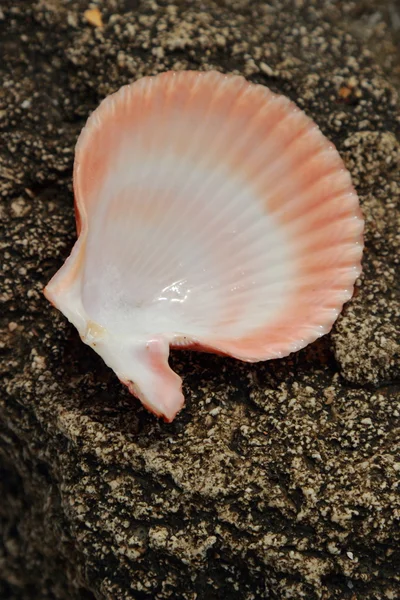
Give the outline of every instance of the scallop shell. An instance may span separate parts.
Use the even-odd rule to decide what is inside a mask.
[[[84,342],[90,344],[148,409],[170,422],[184,405],[180,377],[168,366],[169,346],[185,346],[229,355],[248,362],[279,358],[302,348],[330,330],[344,303],[352,297],[353,285],[361,269],[363,219],[350,176],[335,148],[322,134],[316,125],[286,97],[276,95],[264,86],[251,84],[241,77],[188,71],[167,73],[141,79],[105,99],[89,119],[77,143],[74,170],[74,184],[78,238],[70,256],[45,289],[45,296],[76,326]]]

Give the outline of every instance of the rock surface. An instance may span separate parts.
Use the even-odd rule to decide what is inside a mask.
[[[0,183],[2,228],[0,450],[0,597],[4,600],[139,600],[364,599],[400,598],[400,542],[399,345],[400,301],[399,278],[400,122],[395,75],[388,81],[394,61],[397,15],[395,2],[330,2],[303,0],[177,2],[126,0],[99,1],[104,27],[95,27],[85,18],[86,2],[61,0],[19,1],[4,0],[0,10],[0,76]],[[170,69],[215,69],[238,73],[291,97],[314,119],[337,146],[354,178],[366,219],[365,268],[354,295],[331,334],[299,353],[282,360],[252,365],[203,354],[175,353],[171,360],[184,381],[187,406],[173,424],[163,424],[143,410],[65,320],[42,296],[42,288],[68,255],[75,238],[71,178],[74,142],[88,114],[106,94],[141,76]],[[373,54],[384,37],[387,55]]]

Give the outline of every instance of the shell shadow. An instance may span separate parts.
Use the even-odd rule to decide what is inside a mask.
[[[329,336],[325,336],[301,351],[284,358],[256,363],[245,363],[233,358],[193,351],[171,350],[170,365],[182,377],[184,394],[186,399],[185,407],[172,423],[165,423],[145,410],[139,401],[130,394],[113,372],[91,348],[83,343],[72,325],[63,322],[56,335],[52,345],[54,350],[48,364],[55,379],[61,383],[65,391],[76,404],[82,414],[100,423],[108,429],[128,436],[141,437],[145,445],[145,439],[151,432],[152,440],[180,433],[191,420],[200,419],[198,401],[207,397],[208,409],[218,406],[221,401],[228,404],[239,403],[256,415],[259,409],[249,397],[253,388],[278,389],[281,384],[292,381],[308,371],[321,370],[337,371],[336,364],[330,348]]]

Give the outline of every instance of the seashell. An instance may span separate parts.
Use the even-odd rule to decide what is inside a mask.
[[[339,154],[311,120],[287,98],[273,93],[264,86],[251,84],[239,76],[187,71],[145,77],[106,98],[92,114],[78,139],[74,169],[74,185],[78,239],[68,259],[44,290],[47,298],[77,327],[83,341],[93,347],[118,376],[150,411],[171,422],[184,403],[180,377],[168,366],[169,346],[193,348],[229,355],[245,361],[273,360],[300,349],[329,331],[346,301],[351,298],[355,281],[361,270],[363,221],[356,192]]]

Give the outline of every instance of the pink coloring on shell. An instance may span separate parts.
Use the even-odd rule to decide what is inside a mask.
[[[45,296],[76,326],[84,342],[92,346],[149,410],[171,422],[184,403],[179,376],[168,367],[169,346],[201,349],[251,361],[279,358],[306,346],[330,330],[345,302],[350,299],[361,268],[363,221],[356,192],[339,154],[311,120],[288,99],[238,76],[186,71],[170,72],[139,80],[105,99],[90,117],[77,142],[74,172],[74,184],[78,238],[69,258],[45,288]]]

